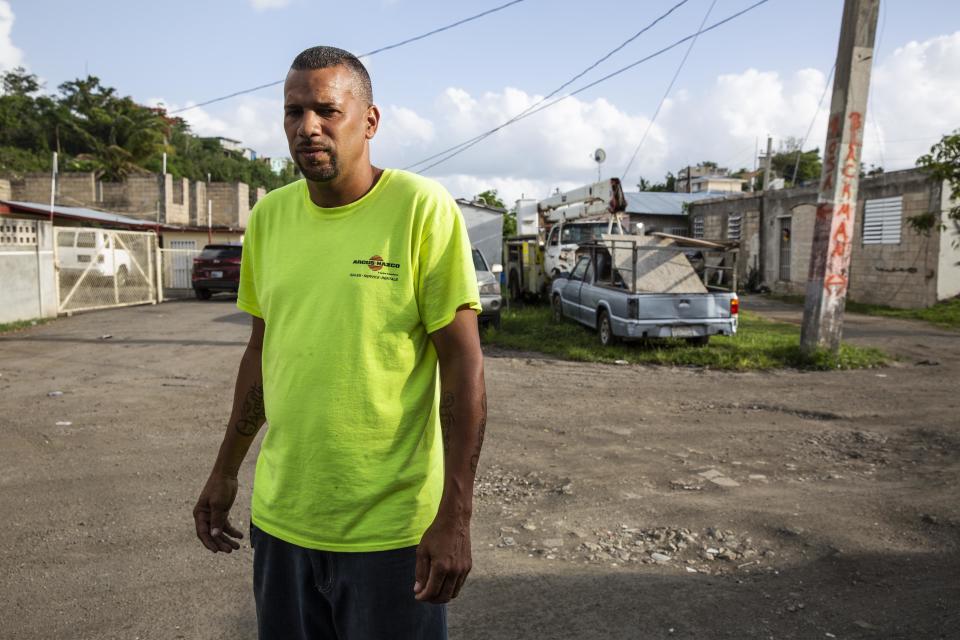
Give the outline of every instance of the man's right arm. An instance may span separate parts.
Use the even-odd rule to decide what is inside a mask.
[[[206,548],[213,552],[229,552],[240,547],[235,539],[243,538],[242,533],[231,525],[227,516],[237,494],[237,475],[242,462],[257,433],[265,421],[261,359],[265,325],[263,319],[253,316],[250,339],[241,360],[236,381],[232,413],[212,471],[193,510],[197,535]]]

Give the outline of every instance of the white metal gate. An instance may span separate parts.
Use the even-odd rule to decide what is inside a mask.
[[[164,287],[172,289],[192,289],[192,275],[193,259],[201,254],[201,249],[197,249],[195,240],[171,240],[169,248],[161,249],[163,277]]]
[[[71,227],[56,227],[55,232],[54,251],[59,313],[151,303],[157,302],[156,270],[157,256],[157,235],[152,232],[119,231],[107,229]]]

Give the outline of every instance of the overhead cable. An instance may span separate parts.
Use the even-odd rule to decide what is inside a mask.
[[[559,93],[568,86],[595,68],[667,17],[677,9],[690,0],[682,0],[616,47],[605,54],[600,58],[542,98],[511,118],[503,126],[521,117],[528,112]],[[417,166],[428,162],[462,146],[472,145],[488,137],[491,133],[487,132],[441,151],[404,168],[407,171]]]
[[[511,0],[511,1],[474,15],[435,29],[417,36],[364,53],[357,56],[359,58],[367,57],[409,44],[478,19],[520,3],[527,0]],[[286,80],[278,80],[235,92],[169,112],[169,115],[173,115],[233,98],[239,96],[282,84]]]
[[[670,93],[690,54],[698,38],[694,37],[690,42],[666,90],[660,100],[642,136],[629,161],[621,176],[621,180],[625,180],[628,173],[631,167],[654,124],[662,107]],[[714,7],[717,0],[712,0],[699,26],[702,29]]]
[[[835,61],[826,79],[825,86],[817,105],[812,119],[804,136],[799,142],[796,155],[794,168],[791,180],[796,187],[797,177],[803,147],[810,135],[820,111],[823,102],[831,86],[830,83],[836,68],[836,63]]]
[[[464,146],[457,145],[456,150],[443,158],[419,171],[421,173],[451,159],[469,148],[484,138],[518,121],[536,114],[568,98],[575,96],[629,70],[661,55],[702,34],[713,30],[745,14],[770,1],[771,0],[759,0],[753,4],[709,26],[678,40],[671,44],[655,52],[606,75],[575,90],[503,123],[479,136],[474,141]]]

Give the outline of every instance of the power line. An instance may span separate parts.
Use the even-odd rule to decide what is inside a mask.
[[[409,44],[478,19],[520,3],[527,0],[511,0],[511,1],[461,20],[432,30],[423,34],[358,55],[358,58],[367,57]],[[286,80],[278,80],[235,92],[186,107],[169,112],[169,115],[173,115],[233,98],[242,95],[254,92],[281,84]]]
[[[690,0],[681,0],[666,12],[657,18],[616,47],[608,52],[600,58],[542,98],[513,117],[502,126],[514,121],[554,96],[635,40],[641,35],[653,27]],[[409,170],[418,165],[426,163],[462,146],[471,146],[492,134],[488,132],[475,137],[448,148],[403,168]]]
[[[819,100],[813,116],[804,137],[800,141],[798,146],[794,169],[792,176],[792,182],[796,185],[799,166],[803,146],[809,137],[826,95],[831,86],[830,83],[836,68],[836,63],[835,61],[828,75],[826,80],[824,89]]]
[[[771,0],[761,0],[707,27],[685,37],[655,52],[583,86],[565,95],[504,123],[485,133],[482,138],[502,129],[508,125],[536,114],[566,99],[577,95],[675,48],[699,35],[715,29],[737,18],[770,1]],[[476,141],[457,150],[419,171],[422,173],[452,158],[480,141],[476,138]]]
[[[698,38],[694,37],[691,41],[666,90],[662,97],[639,142],[621,176],[621,180],[626,179],[626,176],[649,133],[664,103],[672,89],[690,54]],[[699,26],[702,29],[714,7],[717,0],[713,0],[707,10]]]

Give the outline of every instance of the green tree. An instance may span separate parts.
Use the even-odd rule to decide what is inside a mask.
[[[951,197],[954,202],[960,202],[960,128],[951,133],[943,135],[940,141],[933,145],[928,153],[918,158],[916,164],[928,173],[932,179],[939,181],[947,181],[951,190]],[[949,209],[949,217],[955,221],[960,221],[960,204],[958,204]]]
[[[497,189],[488,189],[475,196],[474,201],[481,202],[488,206],[506,210],[507,207],[499,197]]]
[[[257,187],[273,189],[298,179],[299,173],[291,166],[278,175],[273,173],[267,163],[245,159],[241,154],[223,149],[217,141],[196,136],[182,119],[168,116],[163,108],[149,108],[118,94],[117,90],[103,85],[97,77],[90,76],[63,83],[57,95],[41,95],[42,87],[36,76],[19,68],[0,74],[0,174],[50,170],[52,150],[59,151],[61,168],[65,170],[91,171],[108,180],[120,180],[133,173],[160,172],[165,152],[168,158],[167,169],[175,176],[196,180],[243,181],[250,185],[254,194]]]
[[[49,167],[51,154],[48,135],[54,103],[49,97],[35,95],[41,87],[35,75],[27,73],[21,66],[0,75],[0,86],[2,90],[0,97],[0,170],[12,171],[37,170]]]
[[[799,186],[805,183],[818,181],[822,171],[822,164],[819,153],[819,148],[807,151],[802,151],[798,148],[792,148],[788,147],[773,155],[771,161],[771,168],[778,175],[784,178],[787,186]],[[758,178],[762,184],[762,173]]]
[[[503,218],[503,225],[502,232],[504,237],[508,237],[515,236],[517,231],[516,211],[515,207],[508,210],[500,197],[496,189],[488,189],[474,196],[473,201],[480,202],[488,206],[498,208],[505,211]]]
[[[639,191],[656,192],[674,192],[676,187],[676,179],[672,172],[668,172],[665,177],[663,182],[653,183],[641,176],[637,185]]]

